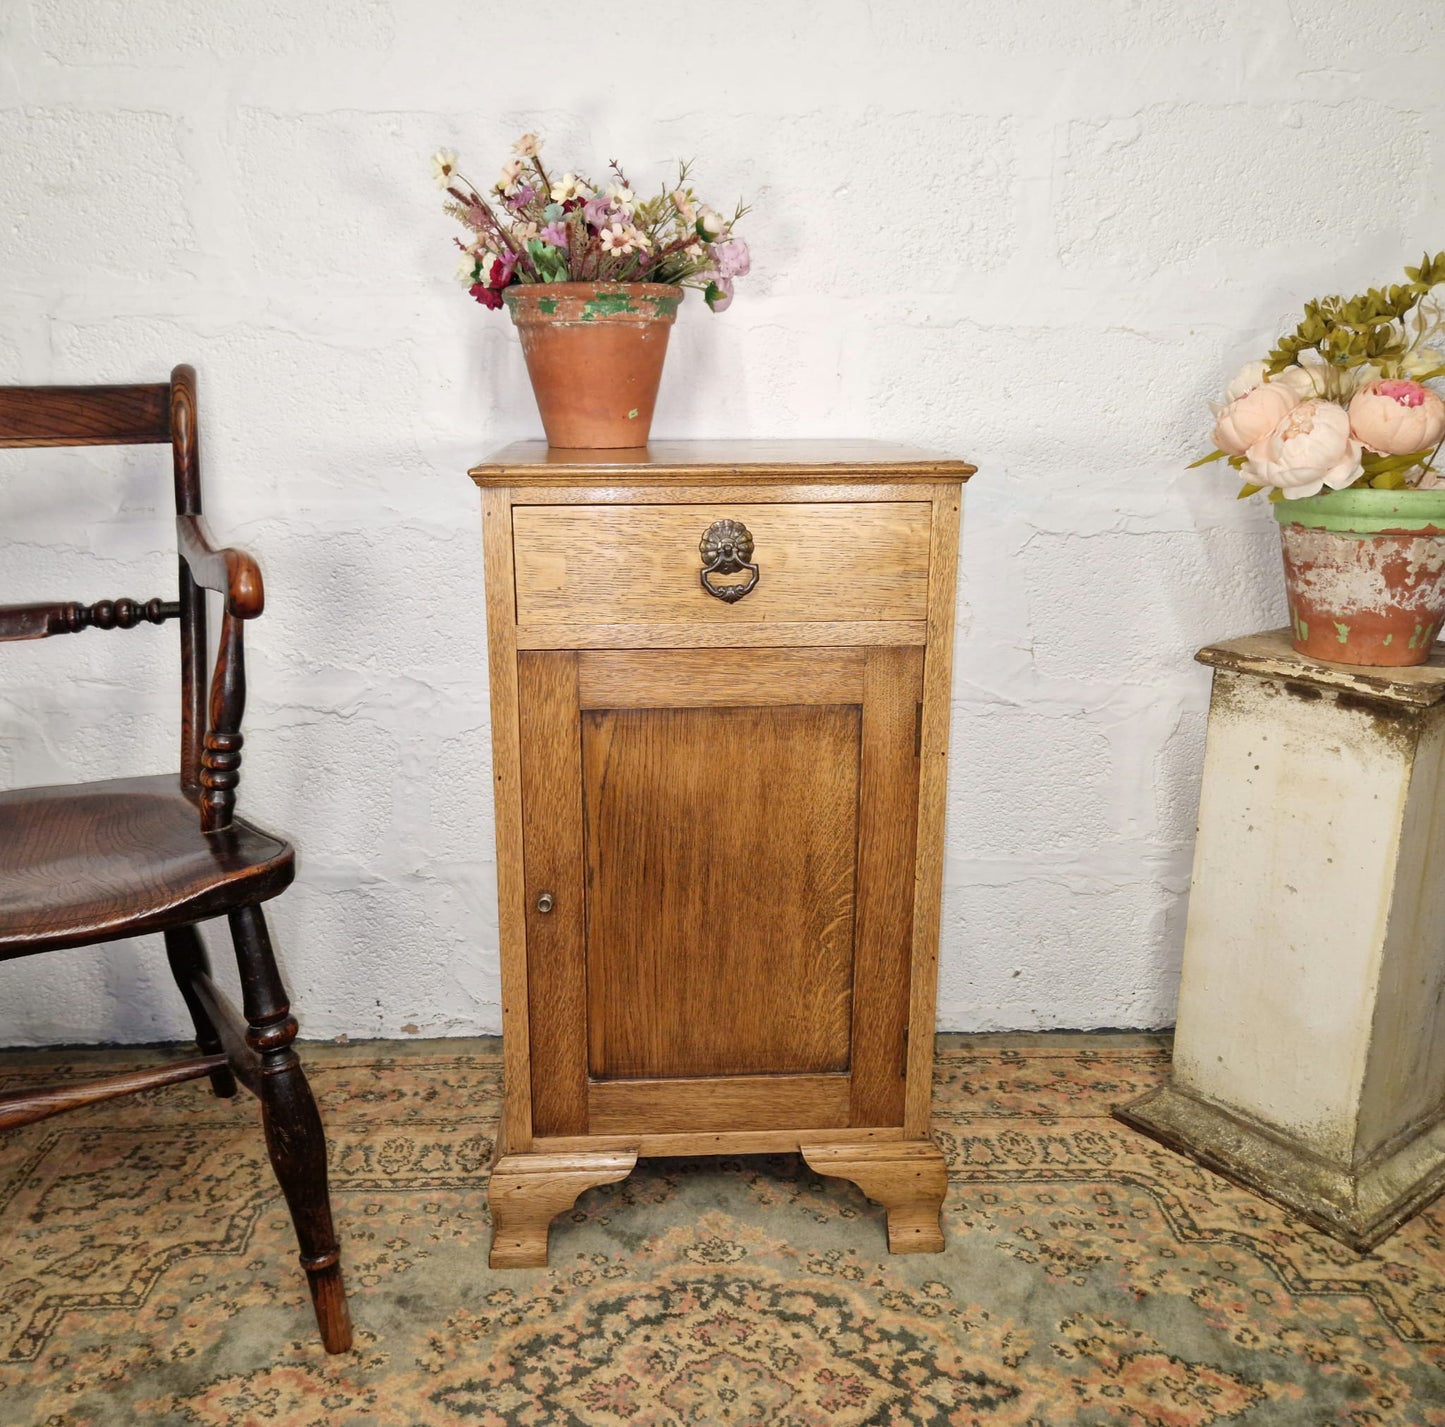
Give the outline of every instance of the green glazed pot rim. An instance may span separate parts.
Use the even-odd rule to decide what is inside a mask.
[[[1328,492],[1295,500],[1280,500],[1270,507],[1279,525],[1294,525],[1346,534],[1375,534],[1389,532],[1445,533],[1445,489],[1417,490],[1382,490],[1365,487]]]

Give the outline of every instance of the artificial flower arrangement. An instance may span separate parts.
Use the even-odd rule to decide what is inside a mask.
[[[735,279],[749,274],[750,256],[746,243],[732,231],[747,210],[741,203],[730,219],[700,201],[688,184],[689,164],[680,165],[676,184],[643,201],[617,162],[610,163],[611,181],[603,189],[575,171],[551,179],[541,160],[542,141],[532,133],[521,136],[486,197],[458,172],[456,153],[441,149],[432,158],[434,180],[450,197],[445,209],[471,232],[468,240],[455,239],[462,254],[457,276],[481,305],[495,309],[503,306],[503,291],[514,284],[583,282],[664,284],[701,289],[711,310],[722,311],[732,302]]]
[[[1445,282],[1445,251],[1404,270],[1409,281],[1346,299],[1334,295],[1308,303],[1296,332],[1282,338],[1266,360],[1247,364],[1227,387],[1224,403],[1213,403],[1215,449],[1190,468],[1223,459],[1246,477],[1240,498],[1268,488],[1270,500],[1297,499],[1354,486],[1386,490],[1431,489],[1445,485],[1433,462],[1445,437],[1445,402],[1427,383],[1445,376],[1445,313],[1432,291]]]

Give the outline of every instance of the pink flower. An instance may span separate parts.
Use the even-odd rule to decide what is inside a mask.
[[[1272,432],[1288,412],[1299,404],[1300,396],[1284,385],[1267,383],[1247,390],[1218,411],[1212,438],[1216,447],[1231,456],[1242,455],[1255,443]]]
[[[728,276],[718,273],[699,275],[710,279],[704,293],[704,298],[712,312],[725,311],[732,303],[734,292],[733,280]]]
[[[1247,478],[1255,484],[1283,489],[1287,500],[1316,495],[1325,485],[1337,490],[1352,484],[1362,472],[1360,441],[1351,435],[1349,414],[1338,404],[1313,398],[1296,405],[1285,414],[1273,431],[1257,440],[1248,448]]]
[[[750,267],[750,252],[745,242],[739,238],[733,238],[729,242],[712,247],[712,254],[717,271],[725,277],[737,277],[749,275]]]
[[[568,240],[566,226],[560,222],[553,222],[542,227],[539,235],[542,240],[557,248],[564,249],[568,248]]]
[[[601,230],[608,227],[612,223],[614,215],[610,199],[605,196],[597,196],[583,204],[583,211],[587,221],[594,229]]]
[[[1370,382],[1354,396],[1349,407],[1352,434],[1368,449],[1379,454],[1400,455],[1434,448],[1445,434],[1445,402],[1429,388],[1411,380],[1392,379]]]

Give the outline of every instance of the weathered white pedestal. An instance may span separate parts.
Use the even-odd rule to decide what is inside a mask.
[[[1215,669],[1172,1074],[1166,1085],[1116,1112],[1122,1120],[1292,1210],[1357,1250],[1370,1249],[1445,1188],[1445,720],[1445,657],[1412,670],[1367,670],[1321,663],[1296,655],[1283,630],[1211,646],[1197,656]]]

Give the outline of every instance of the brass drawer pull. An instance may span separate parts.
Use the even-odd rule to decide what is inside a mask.
[[[539,896],[535,907],[539,913],[544,915],[552,913],[555,903],[553,893],[544,890]]]
[[[700,579],[703,588],[710,594],[730,604],[740,600],[754,589],[759,579],[759,566],[749,561],[754,549],[753,537],[743,523],[728,519],[717,520],[706,529],[698,545],[703,562]],[[748,580],[742,585],[714,585],[709,577],[714,574],[732,574],[744,569],[750,572]]]

